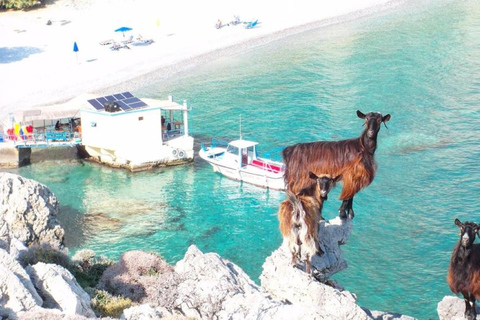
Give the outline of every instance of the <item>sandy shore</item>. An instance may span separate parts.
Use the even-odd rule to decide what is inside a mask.
[[[320,3],[306,0],[285,3],[269,0],[260,2],[252,0],[235,1],[215,0],[195,1],[191,0],[163,1],[135,0],[59,0],[44,8],[23,12],[4,12],[0,14],[0,116],[18,110],[26,110],[71,99],[85,93],[111,94],[113,89],[135,91],[135,79],[156,72],[164,72],[166,77],[196,65],[228,54],[232,54],[299,32],[333,22],[336,18],[343,19],[347,15],[362,15],[392,6],[392,2],[388,0],[340,0]],[[111,50],[109,45],[101,45],[100,42],[112,39],[118,41],[124,40],[131,36],[135,38],[141,34],[144,39],[153,39],[154,44],[138,46],[130,45],[130,49]],[[242,22],[258,19],[258,26],[252,29],[245,29],[244,24],[225,26],[216,30],[215,25],[219,18],[225,24],[233,20],[237,14]],[[133,28],[124,35],[113,30],[124,26]],[[74,41],[78,44],[79,52],[73,52]]]

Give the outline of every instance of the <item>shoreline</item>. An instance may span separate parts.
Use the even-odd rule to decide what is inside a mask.
[[[27,43],[31,40],[35,45],[35,34],[25,36],[29,30],[12,35],[13,17],[0,21],[0,31],[7,35],[0,43],[0,112],[0,116],[19,110],[26,110],[66,102],[84,93],[105,94],[120,91],[134,91],[150,79],[166,79],[186,71],[198,65],[210,62],[222,57],[240,54],[250,49],[300,33],[355,19],[393,8],[404,2],[400,0],[364,0],[359,4],[352,0],[344,0],[343,2],[324,9],[329,11],[312,19],[307,13],[293,21],[280,21],[271,14],[265,16],[265,20],[260,17],[258,28],[246,29],[242,26],[226,26],[217,30],[210,18],[208,25],[201,17],[181,26],[172,24],[166,27],[163,34],[151,38],[155,41],[152,45],[133,48],[122,52],[114,52],[96,42],[101,36],[91,32],[99,26],[93,26],[81,34],[80,39],[91,38],[86,45],[79,40],[80,49],[75,62],[71,48],[74,42],[69,40],[72,36],[68,34],[73,28],[66,29],[78,19],[78,27],[82,25],[82,19],[86,15],[87,9],[76,10],[56,8],[57,4],[47,8],[25,12],[4,12],[0,15],[27,16],[30,20],[57,10],[57,14],[73,18],[64,26],[57,26],[55,31],[60,35],[44,46],[44,50],[25,57],[13,57],[14,61],[4,63],[1,50],[11,49]],[[56,48],[68,42],[69,51],[55,52]],[[101,4],[90,4],[89,11],[102,6]],[[124,3],[130,4],[136,0],[125,0]],[[195,32],[188,29],[199,25]],[[285,12],[292,8],[284,8],[279,12]],[[59,0],[65,5],[70,0]],[[36,32],[45,32],[45,28]],[[340,10],[342,4],[346,6]],[[84,54],[82,47],[86,49]]]

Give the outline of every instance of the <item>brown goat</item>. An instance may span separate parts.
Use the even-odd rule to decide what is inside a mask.
[[[280,230],[292,254],[292,265],[296,265],[297,258],[305,262],[305,270],[309,275],[311,271],[311,264],[310,259],[316,254],[322,255],[323,251],[318,247],[318,239],[319,223],[322,218],[321,214],[323,203],[336,180],[329,177],[318,177],[312,173],[311,177],[316,180],[309,188],[303,189],[297,196],[287,191],[287,199],[280,203],[278,215],[280,224]]]
[[[285,148],[282,153],[286,168],[284,176],[287,189],[295,195],[312,184],[308,172],[327,174],[333,177],[341,177],[343,188],[339,198],[343,201],[339,210],[341,218],[346,218],[348,213],[350,218],[354,218],[353,203],[353,198],[356,193],[370,184],[374,179],[377,167],[374,157],[377,145],[377,136],[382,124],[390,120],[390,114],[383,116],[379,113],[372,112],[364,114],[357,109],[357,116],[365,121],[366,128],[358,138],[336,141],[319,141],[308,143],[301,143]]]
[[[466,307],[465,312],[465,317],[469,320],[474,320],[476,317],[475,300],[480,298],[480,244],[474,244],[475,238],[475,234],[478,234],[480,227],[476,224],[468,221],[463,224],[457,218],[454,223],[461,229],[460,238],[453,250],[448,272],[447,281],[452,292],[456,294],[460,293],[463,295]]]

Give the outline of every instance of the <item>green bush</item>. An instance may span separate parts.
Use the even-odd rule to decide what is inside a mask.
[[[0,8],[3,9],[18,9],[22,10],[42,5],[45,2],[42,0],[0,0]]]
[[[95,312],[98,316],[104,317],[108,317],[119,318],[123,312],[123,310],[128,308],[132,306],[132,302],[130,299],[111,295],[106,291],[102,291],[98,290],[95,295],[91,302],[92,307]]]
[[[27,251],[22,253],[19,258],[19,261],[22,266],[25,267],[29,265],[33,265],[39,262],[56,264],[61,266],[65,268],[71,272],[76,268],[73,264],[67,253],[54,248],[47,244],[42,244],[40,245],[33,245],[29,247]]]
[[[85,270],[76,267],[72,273],[75,277],[80,286],[85,289],[89,287],[93,288],[96,287],[100,280],[104,271],[112,264],[110,263],[105,263],[101,264],[97,264],[93,265]]]

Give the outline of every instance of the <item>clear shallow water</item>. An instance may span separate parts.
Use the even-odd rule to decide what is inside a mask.
[[[454,219],[479,221],[477,210],[480,175],[478,162],[480,149],[480,2],[474,0],[458,1],[441,0],[410,3],[392,11],[300,34],[205,65],[166,82],[153,82],[136,92],[137,96],[165,97],[169,94],[191,101],[193,130],[197,143],[219,137],[229,139],[237,137],[240,115],[244,138],[259,140],[263,151],[295,143],[326,139],[340,139],[358,136],[363,128],[355,113],[356,109],[392,114],[391,121],[380,132],[376,157],[379,167],[374,183],[355,197],[354,230],[349,243],[342,247],[350,268],[335,276],[347,289],[357,294],[359,304],[370,309],[402,313],[422,319],[437,318],[436,304],[450,292],[445,279],[451,251],[458,237]],[[195,244],[205,252],[213,251],[241,266],[257,282],[264,259],[281,244],[276,211],[285,194],[230,181],[214,173],[208,164],[196,159],[192,165],[133,174],[88,163],[67,162],[33,165],[13,171],[26,177],[35,179],[49,186],[58,196],[62,210],[60,218],[67,232],[67,245],[74,251],[79,248],[89,248],[115,259],[126,250],[139,249],[158,252],[173,264],[181,258],[190,244]],[[323,214],[326,218],[336,217],[339,204],[337,187],[326,202]]]

